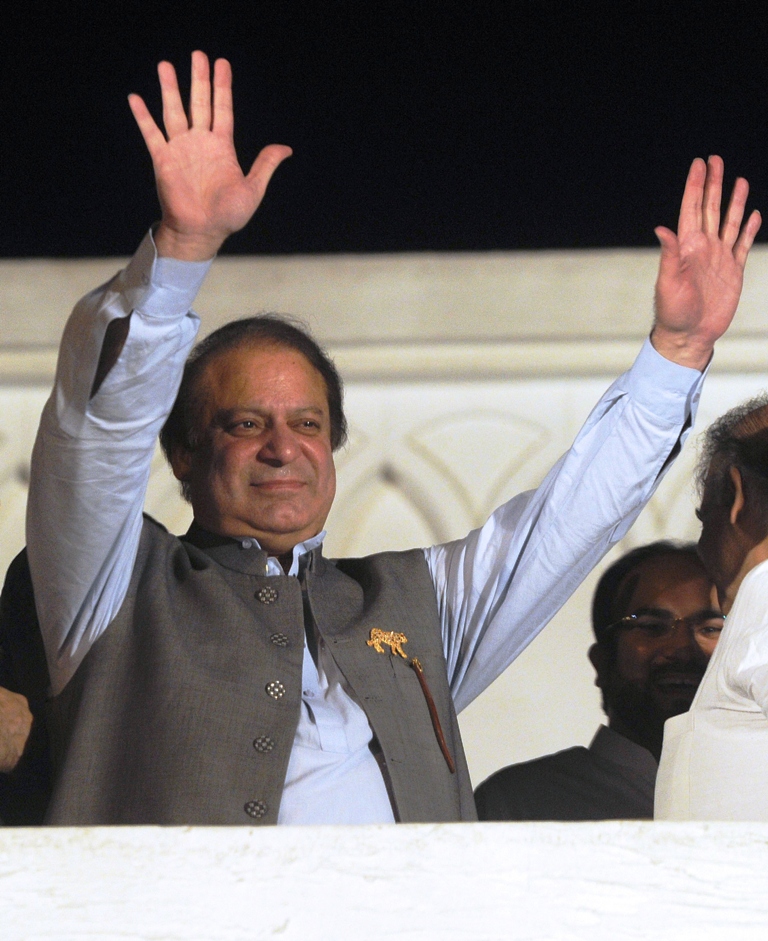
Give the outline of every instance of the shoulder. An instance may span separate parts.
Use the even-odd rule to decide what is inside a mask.
[[[213,565],[212,559],[202,550],[192,545],[183,539],[169,532],[164,525],[145,513],[143,515],[142,528],[133,571],[132,584],[134,591],[139,582],[149,577],[154,578],[162,572],[172,573],[174,580],[183,579],[187,572],[205,569]]]
[[[503,769],[478,788],[476,799],[479,818],[483,820],[572,820],[647,819],[653,817],[653,797],[655,773],[648,774],[644,767],[627,765],[583,747],[575,747],[539,759]]]
[[[432,585],[423,548],[398,552],[385,552],[357,558],[346,558],[330,560],[330,564],[341,572],[362,584],[383,579],[411,587],[416,583]]]
[[[568,802],[572,778],[581,776],[593,763],[592,755],[586,747],[576,746],[568,749],[529,761],[508,766],[495,773],[477,788],[475,795],[479,818],[483,820],[567,819],[561,816],[563,799]]]

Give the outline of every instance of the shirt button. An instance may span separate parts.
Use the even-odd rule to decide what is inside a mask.
[[[279,632],[271,634],[269,639],[273,645],[284,648],[289,646],[289,638],[284,634]]]
[[[304,689],[303,692],[303,696],[306,698],[314,698],[314,694],[312,690],[310,689]]]
[[[241,541],[241,547],[244,549],[248,549],[252,548],[254,544],[253,540],[249,538],[246,538]]]
[[[268,695],[277,700],[281,698],[285,695],[286,689],[283,683],[279,681],[272,681],[266,685],[265,689]]]
[[[260,819],[266,815],[268,808],[266,803],[262,800],[251,800],[244,805],[244,809],[247,815],[255,819]]]
[[[279,594],[278,590],[270,586],[266,586],[257,591],[255,596],[262,604],[271,604],[278,600]]]
[[[274,740],[268,736],[260,736],[253,740],[253,746],[256,751],[263,754],[271,752],[275,746]]]

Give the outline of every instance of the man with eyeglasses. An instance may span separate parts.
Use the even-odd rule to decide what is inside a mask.
[[[596,641],[589,651],[609,725],[600,727],[589,748],[579,746],[500,770],[477,789],[476,800],[480,820],[582,820],[652,818],[654,790],[665,720],[688,711],[725,621],[713,599],[712,584],[692,544],[682,545],[661,541],[632,550],[607,569],[600,579],[593,600],[593,625]]]
[[[688,715],[675,717],[666,724],[656,794],[656,815],[658,819],[733,820],[768,820],[768,577],[768,394],[764,394],[726,413],[708,429],[698,470],[702,496],[698,515],[703,525],[697,550],[716,585],[722,609],[728,614],[728,627],[711,662]]]

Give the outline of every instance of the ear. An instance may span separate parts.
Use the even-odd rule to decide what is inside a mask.
[[[191,470],[191,452],[179,446],[173,448],[170,462],[173,473],[177,480],[183,482],[188,480]]]
[[[589,649],[588,656],[596,672],[595,684],[599,689],[604,689],[604,679],[610,667],[610,659],[605,647],[595,642]]]
[[[745,505],[745,498],[742,477],[739,470],[734,466],[730,466],[729,472],[734,488],[735,493],[733,503],[729,515],[730,524],[734,526],[737,524],[738,517]]]

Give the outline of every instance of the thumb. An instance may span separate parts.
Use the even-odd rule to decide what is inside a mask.
[[[680,252],[680,248],[678,239],[675,233],[671,230],[663,226],[659,226],[653,230],[661,246],[661,254],[659,268],[659,275],[670,274],[676,272],[679,264]]]
[[[658,226],[653,230],[661,246],[662,252],[662,256],[669,254],[676,258],[679,254],[679,244],[676,234],[671,230],[663,226]]]
[[[272,176],[279,165],[294,152],[289,146],[273,144],[263,148],[256,158],[246,178],[247,182],[256,193],[260,200],[266,190]]]

